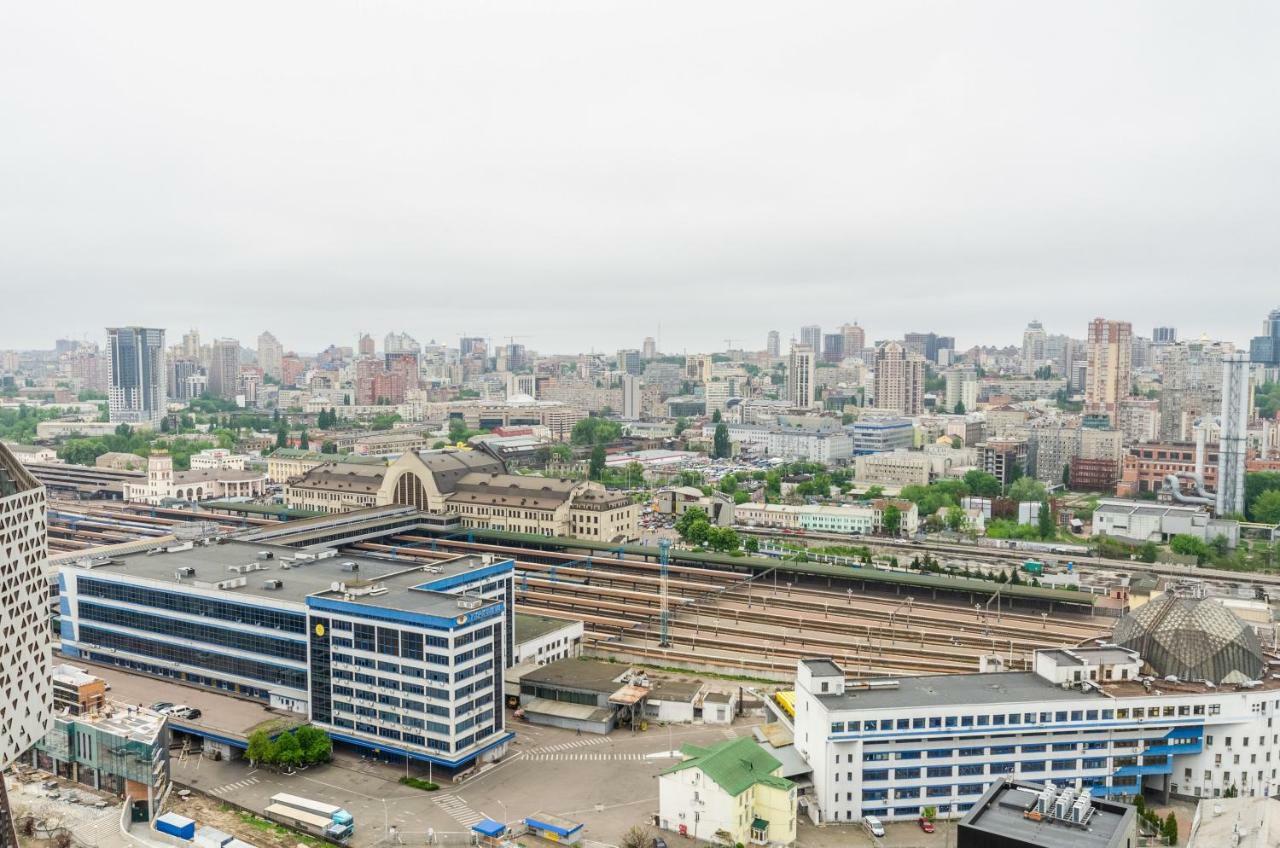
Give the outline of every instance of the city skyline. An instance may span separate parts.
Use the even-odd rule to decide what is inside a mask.
[[[249,343],[266,325],[291,347],[314,350],[354,329],[395,323],[429,338],[533,332],[537,350],[615,349],[658,333],[665,351],[713,349],[724,334],[762,340],[769,329],[857,319],[878,339],[931,328],[969,344],[991,325],[1008,329],[992,343],[1015,343],[1032,316],[1073,334],[1097,315],[1242,341],[1257,333],[1253,313],[1272,308],[1280,247],[1271,233],[1280,198],[1259,188],[1280,162],[1278,127],[1265,108],[1279,60],[1263,35],[1276,29],[1277,8],[1231,17],[1195,4],[1074,4],[1066,11],[1003,3],[979,9],[821,5],[822,26],[779,9],[722,4],[681,10],[679,26],[643,7],[604,10],[579,4],[375,8],[354,17],[313,5],[252,10],[256,26],[246,32],[233,12],[210,19],[173,5],[143,2],[51,13],[48,3],[15,9],[0,56],[1,178],[10,189],[0,200],[7,241],[0,267],[7,293],[58,293],[57,314],[34,311],[7,332],[6,346],[30,348],[48,338],[133,322],[177,331],[193,324]],[[1188,53],[1231,61],[1185,61]],[[311,37],[295,38],[302,17]]]

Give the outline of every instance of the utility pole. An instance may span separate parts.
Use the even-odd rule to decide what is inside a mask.
[[[670,647],[671,643],[669,637],[669,599],[668,576],[669,557],[671,544],[670,540],[664,538],[659,541],[660,563],[660,647]]]

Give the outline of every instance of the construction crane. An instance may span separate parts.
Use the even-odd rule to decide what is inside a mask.
[[[726,346],[726,352],[730,351],[734,349],[733,343],[740,340],[729,338],[724,339]]]

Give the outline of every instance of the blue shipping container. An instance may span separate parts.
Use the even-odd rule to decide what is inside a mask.
[[[155,820],[155,830],[185,840],[193,840],[195,832],[195,823],[192,819],[170,812],[162,815]]]

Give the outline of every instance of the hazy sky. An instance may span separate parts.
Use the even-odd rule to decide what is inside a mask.
[[[664,351],[763,346],[766,332],[859,319],[873,339],[932,329],[969,344],[1017,342],[1028,318],[1079,337],[1093,315],[1132,320],[1143,336],[1157,323],[1245,342],[1280,299],[1280,5],[1274,2],[653,2],[152,2],[8,2],[0,29],[0,348],[50,347],[55,336],[102,338],[104,325],[136,323],[254,340],[265,327],[298,351],[401,328],[421,339],[512,335],[541,352],[637,346],[660,328]]]

